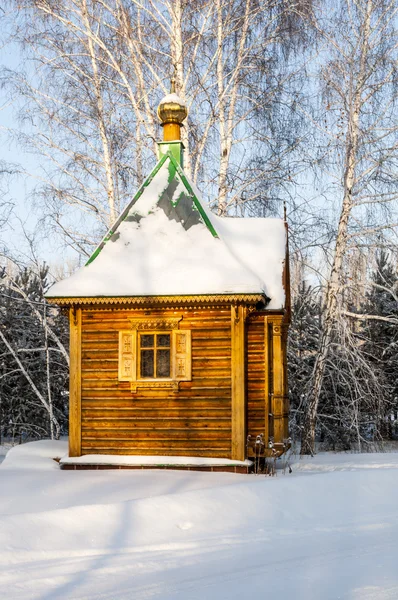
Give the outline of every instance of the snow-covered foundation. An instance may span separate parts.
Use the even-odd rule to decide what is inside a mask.
[[[171,456],[142,456],[120,455],[105,455],[96,454],[92,455],[84,455],[80,457],[74,457],[64,456],[60,461],[60,467],[64,470],[96,469],[166,469],[196,471],[222,471],[240,473],[250,473],[253,465],[252,461],[248,460],[240,461],[233,460],[197,457]]]

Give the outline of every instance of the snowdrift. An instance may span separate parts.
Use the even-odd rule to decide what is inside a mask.
[[[398,599],[398,575],[396,566],[398,557],[398,454],[321,456],[293,464],[293,474],[270,477],[229,474],[161,471],[59,471],[52,457],[66,451],[64,443],[39,442],[11,449],[0,469],[1,493],[0,502],[0,582],[3,589],[12,590],[10,598],[82,598],[137,599],[152,598],[243,599],[259,594],[263,597],[293,595],[297,599]]]

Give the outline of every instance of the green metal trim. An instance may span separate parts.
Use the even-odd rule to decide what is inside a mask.
[[[175,167],[176,171],[180,177],[186,188],[192,197],[196,208],[199,212],[201,216],[207,227],[214,237],[218,238],[219,237],[213,225],[208,217],[195,193],[192,188],[184,172],[178,163],[170,153],[170,159]]]
[[[184,169],[183,156],[184,144],[180,141],[168,141],[166,142],[158,142],[159,158],[170,152],[181,166]]]
[[[155,176],[166,161],[170,156],[166,153],[159,161],[154,168],[151,173],[144,182],[138,190],[130,203],[126,207],[122,212],[112,227],[108,231],[94,252],[85,264],[87,266],[94,261],[106,243],[114,234],[117,230],[122,221],[126,218],[131,208],[149,185]]]

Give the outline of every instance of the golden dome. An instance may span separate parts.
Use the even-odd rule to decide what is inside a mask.
[[[162,125],[174,123],[181,125],[188,114],[187,108],[184,101],[175,93],[175,82],[173,78],[171,81],[171,89],[170,94],[166,95],[161,101],[158,108],[157,113]]]

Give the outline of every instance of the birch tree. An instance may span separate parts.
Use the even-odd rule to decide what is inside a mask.
[[[44,165],[36,189],[36,197],[66,241],[80,253],[86,254],[128,201],[156,160],[156,140],[161,137],[156,116],[156,107],[162,96],[169,92],[170,77],[175,75],[177,92],[188,104],[189,116],[182,133],[185,150],[185,170],[202,189],[206,198],[220,214],[239,210],[244,215],[247,206],[262,202],[262,210],[273,212],[272,200],[291,179],[287,176],[289,155],[298,148],[298,135],[276,135],[278,127],[286,133],[290,108],[287,92],[299,68],[290,69],[286,60],[288,50],[294,51],[294,41],[301,36],[305,26],[293,28],[291,22],[302,19],[297,7],[311,5],[307,0],[299,0],[289,4],[281,0],[198,0],[194,2],[162,0],[62,0],[55,4],[50,0],[8,0],[17,9],[14,39],[20,42],[31,62],[26,73],[3,73],[4,80],[12,80],[11,93],[20,99],[20,117],[28,125],[19,137],[32,151],[42,156]],[[283,121],[267,118],[277,105],[284,114]],[[291,132],[295,121],[292,117],[289,128]]]
[[[128,83],[128,73],[119,79],[114,72],[118,64],[118,56],[113,55],[111,33],[102,24],[92,2],[66,2],[56,7],[52,2],[38,2],[24,11],[19,37],[28,50],[35,66],[34,73],[16,73],[13,77],[13,93],[17,92],[22,100],[21,117],[32,121],[34,129],[23,136],[23,142],[35,153],[40,153],[45,160],[45,167],[40,176],[42,180],[37,188],[37,195],[66,237],[81,251],[85,251],[90,242],[90,234],[97,235],[113,222],[131,191],[129,180],[137,180],[143,153],[142,147],[139,161],[131,160],[130,110],[132,91]],[[126,111],[126,95],[130,100]]]
[[[301,454],[314,453],[317,413],[334,334],[344,312],[343,300],[344,274],[351,250],[359,245],[373,245],[380,234],[393,235],[397,219],[394,204],[397,198],[397,182],[394,174],[397,158],[397,125],[394,116],[397,101],[396,88],[397,33],[396,28],[397,5],[395,0],[342,0],[335,5],[328,4],[326,9],[313,14],[312,23],[318,32],[323,46],[320,74],[323,87],[322,121],[316,123],[327,142],[322,149],[324,173],[334,194],[339,194],[341,201],[334,245],[331,254],[331,267],[326,290],[321,339],[307,397],[307,404],[302,441]]]
[[[10,196],[10,179],[17,171],[15,165],[11,165],[4,160],[0,159],[0,231],[2,231],[9,218],[13,208],[12,198]],[[5,10],[0,6],[0,52],[6,44],[6,32],[7,15]],[[8,106],[5,97],[0,93],[0,117],[2,111]],[[5,128],[0,125],[0,139],[4,145],[6,134]],[[0,252],[1,250],[1,242],[0,244]]]

